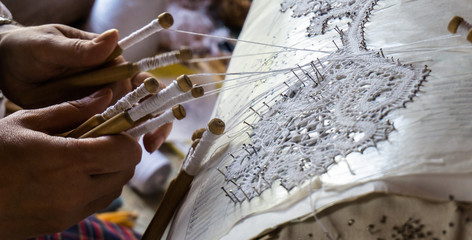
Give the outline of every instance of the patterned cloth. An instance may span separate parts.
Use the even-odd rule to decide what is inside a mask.
[[[107,221],[102,221],[98,219],[93,215],[73,226],[66,231],[47,236],[35,238],[37,240],[139,240],[141,236],[137,233],[132,230]]]

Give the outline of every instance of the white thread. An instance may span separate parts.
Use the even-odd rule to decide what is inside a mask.
[[[182,93],[173,98],[172,98],[163,104],[154,111],[153,114],[154,115],[166,110],[178,104],[185,102],[194,98],[191,91],[183,93]]]
[[[464,19],[458,26],[457,30],[456,32],[461,35],[467,36],[469,32],[472,28],[472,25],[467,22]]]
[[[239,39],[224,37],[212,35],[199,33],[187,31],[172,29],[168,29],[166,30],[193,35],[215,38],[233,41],[240,42],[249,43],[253,44],[266,46],[273,47],[288,49],[300,51],[306,51],[324,53],[329,53],[331,52],[318,50],[311,49],[295,48],[291,47],[276,45],[264,43],[252,41]]]
[[[207,126],[207,130],[204,132],[200,141],[190,157],[184,163],[182,167],[185,172],[192,176],[194,176],[198,173],[203,159],[215,141],[220,135],[216,135],[212,133],[211,132]]]
[[[154,33],[158,32],[164,29],[159,23],[159,19],[155,19],[142,28],[132,33],[118,42],[118,45],[124,50],[143,40]]]
[[[138,126],[127,131],[127,133],[136,138],[141,136],[160,127],[165,124],[171,122],[176,119],[171,108],[161,115],[155,118],[148,120],[142,124]]]
[[[137,65],[140,71],[148,71],[153,69],[162,67],[181,62],[181,60],[177,58],[177,55],[181,53],[178,51],[171,51],[173,52],[164,53],[153,57],[145,58],[137,62]]]
[[[109,119],[116,115],[117,114],[130,108],[141,99],[150,94],[150,93],[146,88],[143,82],[140,86],[131,92],[127,94],[123,97],[116,103],[112,106],[109,107],[101,114],[104,119]]]
[[[148,114],[152,113],[158,108],[167,102],[171,98],[183,92],[179,87],[177,82],[175,79],[171,84],[164,89],[160,91],[156,94],[147,99],[137,106],[133,108],[128,111],[130,117],[133,121],[137,121]]]

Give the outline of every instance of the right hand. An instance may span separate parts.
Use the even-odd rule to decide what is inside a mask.
[[[113,200],[120,195],[123,186],[133,175],[135,166],[140,160],[141,150],[137,141],[130,136],[123,134],[83,139],[76,139],[53,136],[66,131],[72,129],[96,113],[103,111],[108,105],[112,97],[111,91],[106,89],[80,100],[35,110],[20,111],[0,120],[0,239],[22,239],[56,232],[64,230],[93,213],[104,208]]]

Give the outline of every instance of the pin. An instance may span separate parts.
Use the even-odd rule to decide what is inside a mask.
[[[321,67],[324,68],[324,67],[319,58],[317,58],[317,60]]]
[[[264,101],[262,102],[267,108],[271,109],[271,107]]]
[[[338,50],[340,50],[338,46],[337,45],[333,39],[332,41]]]
[[[241,186],[237,184],[234,180],[230,180],[230,182],[234,184],[243,194],[248,200],[249,200],[249,199],[248,195],[244,192]]]
[[[380,52],[382,57],[385,58],[385,56],[383,52],[383,50],[384,49],[380,48]]]
[[[302,72],[314,82],[316,83],[310,74],[304,70],[297,64],[297,65]],[[303,83],[302,81],[303,86],[307,86]]]
[[[241,199],[240,201],[239,199],[236,195],[232,190],[229,190],[229,193],[233,195],[233,196],[237,201],[237,202],[241,203]]]
[[[233,201],[235,204],[236,202],[229,194],[225,189],[226,188],[222,187],[220,188],[225,192],[226,196],[230,198],[232,202]]]
[[[249,109],[250,109],[260,117],[262,116],[252,107],[249,107]]]
[[[313,62],[310,63],[310,64],[315,71],[316,71],[318,75],[317,74],[317,79],[319,74],[319,76],[320,76],[323,81],[324,79],[324,77],[319,71]],[[319,78],[318,80],[318,84],[320,83],[319,80]]]
[[[243,123],[254,129],[254,126],[253,126],[245,121],[243,121]]]
[[[299,81],[301,81],[304,86],[305,86],[305,85],[298,75],[295,73],[293,69],[291,69],[292,73],[296,76]]]
[[[257,192],[257,190],[254,186],[252,187],[254,191],[258,194],[259,197],[261,194],[258,190]]]
[[[218,172],[220,172],[226,179],[226,175],[218,168],[216,168]]]

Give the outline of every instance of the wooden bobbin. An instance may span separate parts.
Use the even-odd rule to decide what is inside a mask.
[[[186,112],[183,106],[179,104],[177,105],[172,108],[172,112],[174,116],[177,120],[180,120],[186,117]]]
[[[196,139],[200,139],[205,131],[206,131],[206,128],[200,128],[196,130],[195,130],[192,135],[191,138],[192,141],[195,141]]]
[[[192,97],[197,98],[198,98],[204,95],[204,88],[202,87],[195,87],[191,89],[191,93]]]
[[[192,143],[191,147],[192,149],[196,149],[197,146],[200,142],[200,138],[196,138],[198,139],[195,139]]]
[[[184,62],[192,58],[193,57],[193,53],[191,49],[187,47],[184,47],[180,48],[178,56],[179,59]]]
[[[162,13],[158,16],[158,21],[161,26],[165,29],[167,29],[171,27],[173,25],[174,21],[173,17],[170,13],[166,12]]]
[[[156,79],[152,77],[148,77],[150,78],[147,78],[143,81],[144,85],[144,86],[149,93],[156,93],[159,89],[159,81]]]
[[[208,128],[210,132],[216,135],[220,135],[224,133],[225,127],[225,123],[221,119],[215,118],[208,123]]]
[[[134,125],[134,123],[127,112],[123,112],[121,113],[116,115],[110,119],[99,125],[93,129],[82,135],[78,138],[85,138],[96,137],[105,135],[116,134],[120,133],[130,128]]]
[[[177,77],[176,81],[177,81],[178,86],[183,92],[187,92],[191,90],[193,85],[190,79],[187,75],[182,75],[178,77]]]
[[[466,25],[470,26],[463,18],[458,16],[454,16],[450,21],[448,25],[448,29],[451,33],[456,34],[459,27],[459,25],[464,24],[468,24]],[[472,27],[470,30],[469,28],[467,35],[466,34],[466,39],[470,42],[472,42]]]
[[[464,20],[463,18],[458,16],[454,16],[450,21],[447,28],[448,28],[449,32],[453,33],[454,35],[457,31],[458,27]]]
[[[106,119],[100,114],[95,114],[94,116],[90,118],[79,126],[70,132],[65,135],[67,137],[77,138],[81,136],[92,129],[106,121]]]

